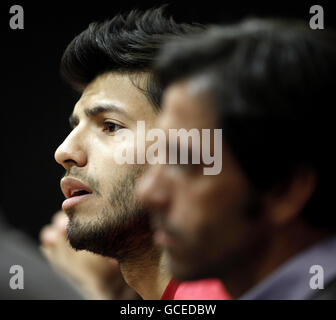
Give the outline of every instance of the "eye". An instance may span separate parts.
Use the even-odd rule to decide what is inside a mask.
[[[106,132],[111,133],[119,130],[123,128],[122,126],[110,121],[105,121],[103,125],[103,131]]]

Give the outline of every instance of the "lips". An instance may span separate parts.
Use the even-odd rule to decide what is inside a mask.
[[[61,180],[61,189],[64,195],[67,199],[63,202],[62,207],[63,210],[66,210],[72,207],[86,199],[92,195],[92,190],[87,186],[79,180],[71,177],[66,177]]]

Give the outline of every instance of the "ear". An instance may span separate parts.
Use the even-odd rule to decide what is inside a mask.
[[[299,216],[302,210],[312,195],[317,185],[317,176],[314,170],[306,168],[301,168],[294,172],[288,180],[285,186],[282,186],[281,190],[278,188],[266,195],[264,205],[265,215],[270,223],[275,226],[280,227],[288,224]]]

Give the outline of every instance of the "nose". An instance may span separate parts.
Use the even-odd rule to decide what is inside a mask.
[[[56,162],[63,166],[68,171],[72,166],[83,167],[87,164],[87,155],[84,148],[84,141],[77,127],[73,130],[63,142],[57,149],[55,153],[55,158]]]
[[[169,183],[163,173],[162,165],[154,165],[149,167],[143,175],[138,181],[136,191],[137,196],[146,206],[151,207],[164,207],[168,206],[169,202],[169,189],[170,191]]]

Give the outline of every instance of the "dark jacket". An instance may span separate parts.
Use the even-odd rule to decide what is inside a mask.
[[[311,300],[336,300],[336,279],[333,279],[333,280],[329,282],[325,288],[317,291],[317,293],[312,296]]]
[[[44,299],[48,300],[53,299],[59,299],[74,300],[83,299],[77,291],[64,279],[60,275],[56,274],[42,256],[33,241],[27,236],[20,232],[9,227],[5,222],[0,211],[0,300],[17,300]],[[18,274],[15,268],[11,270],[11,266],[18,266],[22,267],[23,273],[23,289],[17,289],[13,290],[10,286],[11,277],[13,283]]]

